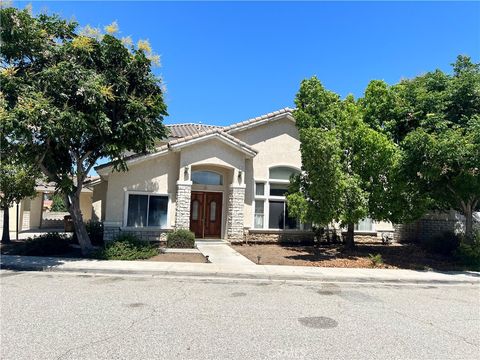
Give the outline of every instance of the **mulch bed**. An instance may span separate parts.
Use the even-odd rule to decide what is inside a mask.
[[[200,263],[206,263],[206,259],[202,254],[198,253],[163,253],[146,260],[147,261],[173,262],[179,262]]]
[[[429,254],[414,244],[396,244],[384,245],[379,242],[358,242],[354,250],[345,250],[341,244],[322,245],[318,247],[312,246],[290,246],[273,244],[253,245],[233,245],[234,249],[257,264],[260,255],[260,264],[267,265],[283,265],[351,268],[380,268],[426,270],[432,269],[439,270],[464,270],[451,259],[442,256]],[[368,254],[380,254],[384,264],[373,264]]]
[[[160,254],[148,259],[143,261],[171,262],[177,262],[200,263],[206,263],[205,257],[200,253],[160,253]],[[2,255],[18,255],[20,247],[23,247],[24,240],[13,240],[8,244],[0,244],[0,251]],[[80,248],[71,246],[69,251],[66,253],[55,255],[49,255],[49,257],[76,258],[84,258],[81,252]]]

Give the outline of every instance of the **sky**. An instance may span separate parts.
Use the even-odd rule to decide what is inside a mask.
[[[148,39],[154,51],[161,55],[161,67],[154,69],[166,86],[165,98],[169,114],[164,123],[195,122],[220,125],[226,125],[294,105],[293,101],[301,80],[316,75],[326,87],[344,97],[350,93],[359,98],[371,79],[382,79],[391,84],[438,68],[448,72],[457,55],[462,54],[471,56],[475,62],[480,62],[480,3],[416,2],[391,3],[373,2],[147,2],[130,1],[74,2],[32,1],[33,11],[38,12],[45,9],[67,18],[75,18],[80,24],[103,27],[117,20],[120,30],[119,36],[131,36],[133,40]],[[29,2],[17,2],[13,5],[22,8]]]

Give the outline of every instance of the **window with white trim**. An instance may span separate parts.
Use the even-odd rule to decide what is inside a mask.
[[[367,232],[369,231],[373,231],[373,222],[371,218],[366,218],[364,219],[363,219],[356,224],[355,225],[354,230],[357,231],[361,232],[363,231]]]
[[[220,174],[213,171],[193,171],[192,174],[192,180],[193,184],[212,185],[223,185],[223,176]]]
[[[127,220],[126,223],[127,227],[155,227],[166,228],[168,225],[167,221],[168,207],[168,196],[164,195],[138,194],[128,194]]]
[[[284,166],[274,167],[269,169],[269,179],[265,182],[255,182],[255,188],[254,211],[254,229],[304,229],[304,226],[295,219],[288,216],[288,205],[285,198],[290,182],[290,177],[299,172],[296,169]]]

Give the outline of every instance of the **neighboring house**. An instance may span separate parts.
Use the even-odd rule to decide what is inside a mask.
[[[53,183],[48,183],[37,181],[35,189],[37,193],[35,197],[23,199],[18,205],[14,204],[9,210],[9,228],[11,232],[15,232],[18,224],[18,230],[22,231],[40,229],[64,229],[63,216],[68,213],[48,211],[53,203],[46,194],[50,195],[55,192],[55,187]],[[84,221],[89,221],[92,217],[92,199],[93,193],[92,189],[86,185],[82,190],[80,197],[80,206]],[[0,211],[0,228],[3,228],[3,211]]]
[[[291,109],[286,108],[266,115],[224,127],[200,124],[181,124],[168,126],[171,136],[157,145],[156,151],[146,154],[132,154],[127,158],[128,172],[114,172],[110,162],[95,168],[101,178],[90,184],[94,189],[92,202],[94,217],[104,221],[105,239],[109,240],[121,231],[137,232],[143,239],[156,240],[164,238],[166,231],[177,228],[191,229],[198,238],[222,238],[231,241],[264,241],[297,240],[312,236],[309,226],[288,217],[288,207],[285,201],[290,175],[301,170],[301,160],[299,136]],[[370,234],[393,230],[390,223],[374,223],[367,219],[356,226],[358,231]]]

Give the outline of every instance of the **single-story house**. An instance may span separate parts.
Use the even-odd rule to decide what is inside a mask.
[[[132,154],[127,157],[128,172],[113,172],[112,164],[108,163],[95,167],[101,179],[89,184],[94,188],[92,200],[94,217],[104,221],[105,239],[109,240],[122,231],[135,232],[147,240],[162,240],[168,231],[178,228],[191,229],[197,238],[222,238],[232,242],[245,241],[263,241],[298,240],[312,235],[310,226],[289,217],[285,196],[291,174],[299,172],[301,168],[301,160],[299,136],[292,109],[287,108],[225,127],[202,124],[185,124],[169,125],[170,137],[159,143],[155,151],[147,154]],[[394,230],[390,223],[377,223],[367,219],[356,226],[359,232],[373,234]]]
[[[50,211],[51,203],[51,197],[55,192],[55,184],[38,180],[35,187],[36,195],[32,198],[23,198],[18,204],[15,204],[9,208],[9,230],[14,233],[17,229],[17,225],[19,231],[23,231],[43,229],[54,229],[56,230],[63,229],[64,225],[63,219],[67,212],[56,212]],[[91,219],[94,214],[92,210],[92,202],[93,192],[92,188],[87,184],[83,188],[80,197],[80,208],[85,222]],[[3,210],[0,210],[0,228],[3,228]]]

